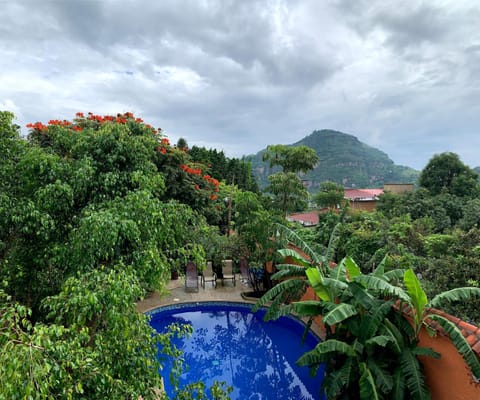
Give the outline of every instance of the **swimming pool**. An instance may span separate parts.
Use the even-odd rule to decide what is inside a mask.
[[[314,348],[320,339],[310,332],[303,344],[301,339],[304,329],[303,323],[292,317],[284,317],[267,323],[262,320],[266,310],[261,310],[255,313],[251,313],[251,305],[231,302],[204,302],[180,304],[158,308],[148,313],[151,317],[151,325],[159,332],[163,332],[168,325],[175,322],[192,324],[194,332],[190,338],[178,340],[175,344],[185,352],[184,358],[189,370],[180,377],[180,386],[196,381],[202,381],[209,387],[215,380],[224,381],[234,389],[230,395],[231,399],[265,400],[298,399],[310,400],[325,399],[320,394],[321,378],[324,372],[320,369],[315,377],[310,377],[308,368],[296,366],[295,362],[304,353]],[[169,365],[164,368],[164,381],[167,394],[172,394],[168,376]]]

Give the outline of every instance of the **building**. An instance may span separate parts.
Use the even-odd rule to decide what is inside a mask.
[[[299,223],[305,227],[313,226],[318,225],[319,220],[318,211],[311,211],[313,212],[298,213],[290,214],[287,218],[287,220],[291,222],[295,222]]]
[[[349,200],[351,210],[358,211],[371,211],[375,210],[378,197],[382,194],[386,192],[397,194],[402,194],[407,192],[411,192],[415,189],[413,184],[396,183],[385,183],[383,189],[345,189],[344,198]]]
[[[350,201],[350,207],[352,211],[373,211],[376,207],[378,196],[384,193],[384,189],[348,189],[346,188],[344,192],[344,198]]]

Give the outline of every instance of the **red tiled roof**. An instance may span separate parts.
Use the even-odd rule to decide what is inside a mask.
[[[344,197],[350,199],[350,200],[371,199],[375,199],[381,194],[383,194],[384,190],[382,189],[349,189],[345,188],[344,191]]]
[[[311,212],[307,213],[301,213],[291,214],[288,216],[288,220],[298,222],[305,225],[317,225],[319,221],[318,212]]]

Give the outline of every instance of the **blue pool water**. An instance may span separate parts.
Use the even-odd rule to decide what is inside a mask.
[[[192,324],[194,331],[193,335],[186,339],[178,340],[175,344],[185,352],[185,362],[190,368],[180,377],[180,385],[201,380],[209,387],[215,380],[224,381],[235,389],[230,395],[231,399],[254,400],[298,400],[315,400],[324,399],[320,393],[321,379],[323,371],[319,370],[316,376],[312,378],[307,367],[299,367],[294,363],[302,354],[314,348],[319,339],[310,332],[303,344],[301,339],[304,329],[304,324],[292,317],[283,317],[275,321],[263,322],[264,309],[252,314],[250,305],[238,303],[218,302],[185,304],[158,308],[150,312],[152,326],[159,332],[164,332],[167,326],[174,322]],[[167,393],[172,395],[168,375],[170,366],[166,365],[162,372]]]

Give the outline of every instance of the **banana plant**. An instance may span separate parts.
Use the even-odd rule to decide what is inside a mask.
[[[408,303],[413,311],[413,319],[415,331],[417,338],[422,326],[428,326],[427,321],[432,320],[437,322],[449,336],[451,340],[470,368],[476,378],[480,379],[480,362],[468,343],[457,326],[447,318],[432,312],[432,308],[436,308],[440,307],[447,302],[467,301],[474,297],[480,297],[480,288],[476,287],[467,287],[457,288],[443,292],[437,295],[429,301],[425,292],[422,287],[420,282],[412,269],[408,269],[404,275],[404,283],[410,299]]]
[[[398,310],[402,310],[401,303],[407,304],[410,307],[413,326],[413,333],[414,339],[418,341],[419,334],[422,328],[425,328],[430,335],[436,334],[429,326],[428,321],[436,321],[449,336],[452,342],[462,356],[476,378],[480,379],[480,362],[468,343],[457,326],[448,319],[436,313],[432,309],[439,308],[446,303],[451,303],[459,301],[467,301],[473,298],[480,297],[480,288],[474,287],[467,287],[457,288],[440,293],[430,300],[429,300],[416,275],[412,269],[407,269],[403,275],[403,288],[392,284],[381,277],[373,275],[369,276],[359,276],[355,280],[370,290],[387,297],[401,301]]]
[[[293,312],[308,319],[307,329],[315,317],[321,316],[325,326],[326,338],[316,348],[299,359],[299,364],[311,366],[313,374],[321,363],[326,363],[326,374],[323,385],[328,398],[395,399],[429,399],[429,392],[425,384],[421,365],[417,356],[428,356],[439,357],[438,352],[418,346],[420,329],[426,326],[428,320],[435,320],[446,331],[475,376],[480,377],[480,363],[457,327],[446,318],[431,312],[431,307],[437,307],[443,303],[464,300],[480,295],[480,288],[460,288],[439,294],[429,301],[412,269],[386,271],[387,256],[372,273],[364,274],[352,258],[347,257],[331,269],[329,263],[332,249],[327,249],[324,255],[319,255],[291,231],[285,228],[286,236],[301,252],[287,248],[280,250],[280,255],[291,259],[293,263],[276,266],[280,270],[272,278],[280,281],[258,301],[256,307],[270,303],[271,307],[264,318],[271,319]],[[314,290],[319,300],[298,301],[309,286]],[[412,311],[413,322],[409,323],[402,312],[401,303],[407,304]],[[331,240],[331,245],[335,247],[335,240]]]
[[[387,300],[372,293],[364,286],[356,281],[362,274],[354,260],[346,257],[331,273],[328,278],[323,278],[314,267],[307,270],[308,281],[320,299],[319,301],[302,301],[293,303],[290,308],[300,316],[321,315],[326,334],[325,340],[317,345],[315,349],[303,355],[297,362],[301,365],[309,366],[314,374],[321,364],[326,364],[326,375],[323,382],[323,387],[328,399],[347,398],[374,399],[428,399],[429,395],[417,355],[439,357],[439,354],[430,349],[419,347],[412,327],[394,308],[395,300]],[[375,271],[376,277],[381,276],[380,271]]]

